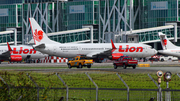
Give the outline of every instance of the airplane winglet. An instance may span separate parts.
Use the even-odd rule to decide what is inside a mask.
[[[116,48],[111,38],[112,49],[116,49]]]
[[[7,43],[9,52],[10,51],[12,51],[12,50],[8,42]]]
[[[165,38],[165,34],[164,34],[161,32],[158,33],[159,37]]]

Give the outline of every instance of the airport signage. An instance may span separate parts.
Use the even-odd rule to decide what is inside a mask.
[[[0,16],[8,16],[8,9],[0,9]]]
[[[168,8],[168,2],[167,1],[163,1],[161,2],[151,2],[151,10],[167,10]]]
[[[69,8],[70,12],[69,10],[70,14],[75,13],[85,13],[85,5],[78,5],[74,6],[70,6]]]

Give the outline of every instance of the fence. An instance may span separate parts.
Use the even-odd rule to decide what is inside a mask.
[[[1,81],[0,94],[1,92],[0,99],[3,100],[11,100],[22,101],[26,100],[31,101],[36,101],[34,100],[40,101],[44,100],[51,101],[87,101],[127,101],[152,101],[156,100],[161,101],[165,100],[167,98],[166,93],[170,91],[171,97],[170,97],[171,101],[180,101],[180,89],[179,84],[180,78],[179,74],[173,75],[174,81],[172,79],[172,86],[170,82],[170,89],[166,89],[165,84],[166,83],[162,83],[161,87],[158,87],[155,80],[156,76],[153,74],[145,74],[145,76],[141,76],[144,74],[132,74],[110,73],[104,73],[106,72],[100,73],[99,72],[93,73],[86,73],[88,72],[78,74],[70,73],[72,74],[67,73],[43,74],[39,74],[27,73],[22,72],[15,74],[4,72],[3,74],[1,71],[0,76]],[[134,80],[131,79],[134,78]]]

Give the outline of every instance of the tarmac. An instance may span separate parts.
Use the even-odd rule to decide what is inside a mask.
[[[180,63],[178,61],[174,61],[158,62],[153,62],[147,61],[149,62],[138,62],[138,64],[148,64],[151,66],[149,67],[138,67],[137,65],[136,69],[132,69],[132,67],[127,67],[127,69],[123,69],[122,67],[117,67],[119,68],[115,69],[114,70],[113,63],[94,63],[92,67],[90,69],[86,67],[80,68],[72,67],[74,68],[69,69],[66,63],[12,63],[2,62],[2,64],[0,66],[0,70],[3,71],[26,71],[43,72],[47,72],[45,73],[54,72],[73,72],[98,72],[102,71],[107,72],[111,72],[128,73],[155,73],[160,70],[164,72],[171,71],[169,72],[176,73],[174,74],[180,73]],[[19,70],[19,68],[9,69],[3,68],[5,67],[21,67]],[[35,69],[31,67],[45,67],[40,69],[39,68]],[[23,67],[28,67],[28,69],[26,68],[25,70]],[[58,68],[50,68],[52,67],[60,67]],[[108,67],[109,66],[111,67]]]

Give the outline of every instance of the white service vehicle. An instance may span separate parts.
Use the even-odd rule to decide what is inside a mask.
[[[164,61],[178,61],[178,57],[170,56],[160,56],[159,60],[163,62]]]

